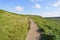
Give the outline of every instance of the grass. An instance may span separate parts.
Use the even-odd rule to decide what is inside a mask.
[[[1,10],[0,11],[0,40],[25,40],[26,35],[27,35],[29,23],[28,25],[28,16],[24,16],[11,13]]]
[[[10,12],[4,10],[0,10],[0,40],[25,40],[27,33],[29,29],[29,24],[30,26],[29,22],[29,18],[32,18],[33,20],[38,26],[39,27],[42,40],[60,40],[60,19],[58,18],[44,18],[40,16],[35,16],[37,15],[33,16],[35,15],[21,15]]]
[[[47,17],[49,18],[45,18],[50,20],[53,21],[54,21],[60,24],[60,17]]]
[[[42,38],[42,40],[60,40],[60,25],[59,25],[57,21],[57,23],[54,21],[50,20],[37,16],[31,16],[31,17],[38,26],[40,30]]]

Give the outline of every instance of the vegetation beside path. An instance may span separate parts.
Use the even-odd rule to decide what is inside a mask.
[[[25,40],[28,30],[29,23],[28,22],[28,17],[26,16],[24,16],[16,14],[2,10],[0,10],[0,40]]]
[[[40,16],[28,15],[21,15],[10,12],[4,10],[0,10],[0,40],[25,40],[26,36],[27,36],[28,30],[30,30],[29,26],[30,26],[29,22],[29,18],[33,18],[31,19],[37,24],[39,29],[41,29],[39,31],[41,35],[41,39],[44,40],[60,40],[60,17],[58,18],[44,18]]]
[[[60,25],[58,24],[59,23],[52,20],[49,20],[45,18],[43,18],[39,16],[31,16],[32,20],[33,19],[40,29],[41,34],[40,32],[41,35],[41,39],[44,40],[60,40]]]

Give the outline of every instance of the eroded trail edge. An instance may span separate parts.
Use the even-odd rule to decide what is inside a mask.
[[[30,20],[30,29],[27,35],[26,40],[39,40],[40,38],[40,33],[38,31],[39,29],[36,23],[31,19]]]

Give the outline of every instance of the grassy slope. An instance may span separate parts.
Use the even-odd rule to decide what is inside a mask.
[[[29,23],[27,22],[29,21],[28,18],[29,17],[25,15],[20,15],[9,12],[3,11],[5,10],[0,10],[0,40],[25,40],[26,35],[27,35]],[[58,22],[54,22],[57,20],[54,21],[49,18],[50,19],[46,19],[38,16],[29,16],[30,17],[35,21],[33,22],[36,22],[40,30],[41,34],[43,38],[43,40],[60,40],[59,36],[60,38],[60,26],[59,28],[60,24]],[[60,20],[60,19],[59,18],[59,20]]]
[[[53,21],[54,21],[58,23],[60,23],[60,17],[47,17],[49,18],[45,18]]]
[[[40,29],[41,34],[43,39],[41,40],[60,40],[60,26],[58,22],[57,23],[51,20],[46,19],[38,16],[31,16],[31,17],[37,24]]]
[[[28,17],[26,16],[22,16],[15,14],[13,14],[9,12],[3,11],[5,10],[0,10],[0,40],[25,40],[26,35],[28,30],[27,30],[29,25],[28,22]]]

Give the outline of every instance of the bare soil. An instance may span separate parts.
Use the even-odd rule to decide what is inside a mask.
[[[36,23],[31,19],[30,20],[30,29],[27,35],[26,40],[39,40],[40,38],[40,33],[38,31],[39,29]]]

